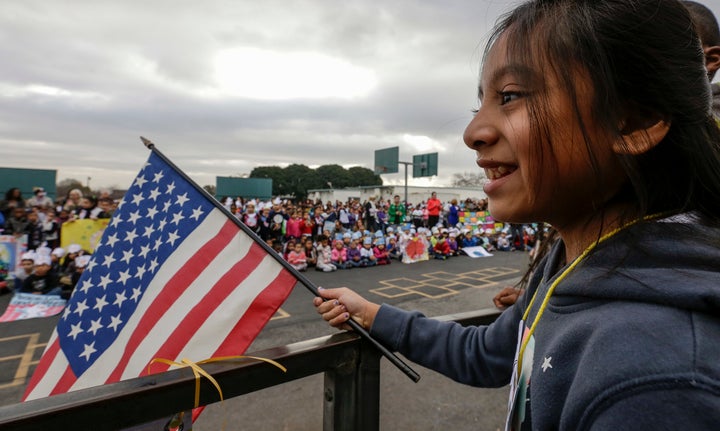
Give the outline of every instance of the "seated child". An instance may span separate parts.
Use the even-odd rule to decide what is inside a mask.
[[[305,271],[308,267],[303,245],[299,242],[294,244],[294,248],[288,252],[287,260],[296,270],[301,271]]]
[[[450,232],[446,241],[450,249],[450,256],[457,256],[459,253],[458,247],[458,243],[456,239],[456,235],[458,235],[454,232]]]
[[[440,237],[433,248],[434,254],[435,259],[446,260],[451,254],[451,250],[449,245],[447,241],[444,237]]]
[[[361,254],[360,250],[361,248],[358,243],[358,239],[352,239],[350,246],[347,250],[347,256],[348,268],[355,267],[361,267]]]
[[[381,238],[376,241],[376,244],[374,250],[374,255],[376,259],[377,265],[383,265],[390,264],[391,262],[390,256],[388,251],[386,247],[384,238]]]
[[[332,251],[332,263],[339,269],[349,269],[348,262],[347,251],[342,240],[336,240],[334,243],[334,247]]]
[[[25,280],[33,273],[36,256],[34,252],[26,252],[21,257],[21,262],[20,266],[13,274],[13,285],[15,290],[19,291],[22,287]]]
[[[497,250],[502,251],[511,251],[511,244],[506,232],[501,232],[499,237],[497,239]]]
[[[304,241],[304,251],[306,258],[307,263],[309,268],[311,267],[315,267],[317,263],[317,252],[315,248],[314,244],[311,238],[307,237]]]
[[[331,272],[337,270],[337,267],[331,262],[332,252],[329,242],[328,236],[323,234],[318,237],[318,243],[316,248],[317,252],[317,261],[316,270],[318,271]]]
[[[397,244],[397,240],[395,236],[392,235],[387,238],[387,248],[388,254],[391,259],[395,259],[400,260],[402,259],[402,255],[399,248]]]
[[[25,279],[19,292],[41,295],[60,295],[62,290],[60,286],[58,274],[50,272],[51,266],[51,261],[49,255],[41,255],[36,258],[34,268],[34,272]]]
[[[360,249],[360,254],[361,258],[360,262],[360,266],[365,267],[375,266],[377,263],[372,246],[372,238],[366,237],[363,241],[363,245]]]
[[[474,247],[479,245],[478,239],[473,235],[472,231],[468,230],[466,230],[463,237],[461,241],[461,248]]]

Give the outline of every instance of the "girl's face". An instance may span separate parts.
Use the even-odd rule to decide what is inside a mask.
[[[567,225],[590,216],[617,192],[625,177],[612,150],[612,137],[593,122],[591,112],[592,88],[583,73],[576,73],[575,88],[577,103],[586,131],[584,136],[567,91],[562,87],[552,72],[529,70],[526,65],[513,64],[507,55],[507,35],[499,37],[489,52],[483,67],[479,91],[481,107],[464,132],[465,144],[476,152],[478,165],[483,168],[488,179],[484,189],[489,199],[489,209],[494,218],[508,222],[546,221],[554,225]],[[549,139],[536,139],[531,134],[529,111],[530,103],[538,101],[541,96],[553,118],[539,118],[541,130],[547,127]],[[585,135],[592,141],[592,154],[587,150]],[[598,170],[594,170],[590,162],[594,156]]]

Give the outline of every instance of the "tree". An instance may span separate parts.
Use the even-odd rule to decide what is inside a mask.
[[[344,188],[349,186],[352,181],[346,169],[339,165],[335,164],[323,165],[317,168],[316,171],[322,183],[319,188]]]
[[[216,192],[216,186],[214,185],[204,185],[202,188],[207,191],[210,195],[215,196]]]
[[[481,171],[477,173],[470,173],[466,172],[462,173],[457,173],[453,174],[453,178],[452,185],[458,187],[480,187],[487,181],[487,177],[485,176],[484,172]]]
[[[370,169],[359,167],[353,167],[347,170],[341,166],[336,164],[321,166],[314,170],[302,164],[292,164],[285,168],[274,166],[255,167],[248,176],[252,178],[269,178],[273,180],[273,196],[292,196],[301,200],[307,198],[307,191],[312,189],[333,188],[343,188],[348,187],[382,185],[382,179]]]
[[[371,170],[367,168],[355,166],[348,169],[349,179],[350,177],[350,182],[349,186],[367,186],[382,185],[383,183],[381,177],[377,175]]]
[[[273,180],[272,194],[276,196],[284,194],[280,184],[284,184],[284,175],[283,168],[276,166],[261,166],[253,169],[250,173],[250,178],[268,178]]]

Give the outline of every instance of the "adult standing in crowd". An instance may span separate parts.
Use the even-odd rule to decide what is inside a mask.
[[[459,222],[459,210],[458,203],[457,199],[453,198],[450,203],[447,209],[447,227],[455,227]]]
[[[430,197],[427,201],[426,207],[428,215],[428,227],[432,228],[438,224],[440,216],[440,213],[442,209],[442,205],[441,201],[437,197],[436,192],[432,192]]]
[[[401,202],[399,195],[395,195],[392,202],[389,207],[388,215],[389,225],[394,226],[402,224],[405,220],[406,214],[406,210],[405,203]]]
[[[0,211],[3,215],[6,221],[13,215],[15,208],[25,208],[25,202],[22,196],[21,190],[17,187],[13,187],[7,191],[5,195],[5,199],[0,203]]]
[[[54,203],[52,199],[48,197],[43,187],[35,187],[33,190],[34,196],[28,199],[25,206],[32,207],[38,207],[44,209],[53,207]]]

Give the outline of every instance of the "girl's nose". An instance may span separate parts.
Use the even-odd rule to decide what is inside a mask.
[[[471,149],[476,150],[485,145],[489,145],[495,143],[498,138],[498,134],[497,129],[490,124],[487,114],[480,108],[466,128],[463,135],[463,139],[467,147]]]

